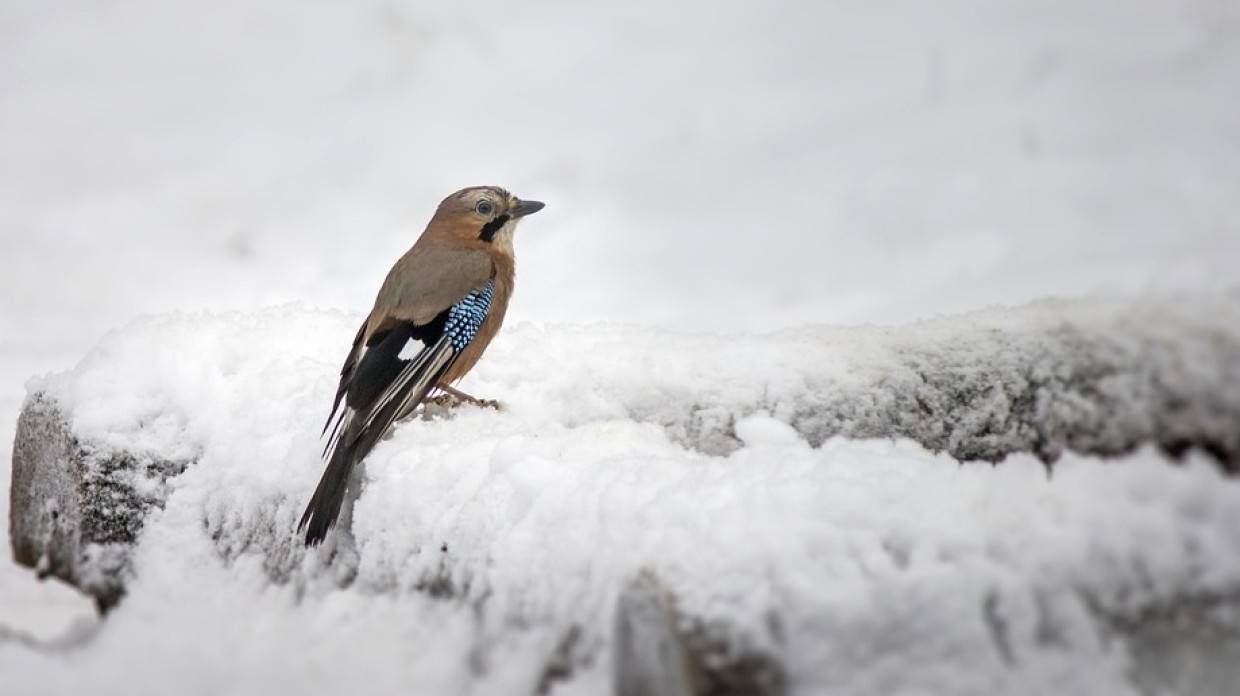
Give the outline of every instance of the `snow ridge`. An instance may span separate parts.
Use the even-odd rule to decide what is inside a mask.
[[[291,532],[320,468],[317,430],[356,317],[287,306],[252,314],[172,315],[145,319],[109,336],[72,371],[31,383],[32,401],[54,401],[77,440],[97,450],[193,463],[164,483],[162,506],[147,507],[123,575],[128,592],[91,659],[121,659],[137,644],[171,662],[206,650],[235,649],[281,674],[298,664],[373,665],[378,692],[511,692],[598,693],[609,681],[615,601],[631,578],[653,571],[672,591],[682,630],[740,660],[782,665],[772,682],[799,692],[888,693],[910,683],[938,692],[991,694],[998,690],[1113,692],[1131,689],[1142,649],[1172,656],[1154,637],[1177,607],[1196,606],[1194,627],[1221,627],[1240,590],[1240,487],[1221,475],[1234,459],[1240,302],[1226,296],[1154,303],[1048,303],[927,322],[903,328],[813,329],[760,336],[710,336],[614,326],[518,326],[502,334],[465,386],[473,393],[502,399],[505,411],[459,408],[450,419],[406,421],[370,455],[353,518],[353,541],[307,552]],[[123,618],[147,612],[194,627],[195,648],[150,644],[147,625]],[[1199,444],[1219,457],[1214,464],[1194,453],[1176,468],[1150,444],[1176,451],[1178,443]],[[273,650],[248,628],[256,616],[278,636],[297,636],[298,650]],[[1225,639],[1215,660],[1185,651],[1182,662],[1215,672],[1234,663]],[[999,467],[966,465],[925,448],[1006,461]],[[1073,454],[1074,449],[1126,455],[1118,466]],[[297,684],[311,694],[329,691],[329,679]],[[1198,645],[1179,633],[1172,646]]]

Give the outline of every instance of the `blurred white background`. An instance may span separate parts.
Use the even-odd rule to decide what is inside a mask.
[[[630,321],[721,332],[763,330],[809,323],[896,322],[1039,297],[1211,290],[1234,284],[1240,255],[1240,3],[1230,0],[1016,0],[748,2],[633,2],[612,6],[556,0],[411,3],[358,0],[178,2],[5,0],[0,6],[0,278],[0,472],[7,481],[8,445],[27,375],[70,366],[103,333],[142,313],[302,302],[363,312],[391,262],[412,243],[440,197],[462,186],[494,182],[549,205],[518,232],[519,281],[509,321]]]

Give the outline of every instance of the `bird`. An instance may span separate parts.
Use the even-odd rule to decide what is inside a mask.
[[[545,207],[543,202],[520,199],[498,186],[477,186],[460,190],[444,198],[416,243],[392,266],[378,292],[372,309],[360,326],[341,369],[331,411],[323,428],[325,469],[298,525],[308,547],[322,542],[338,519],[352,472],[396,421],[410,414],[435,389],[469,401],[478,401],[450,386],[474,367],[503,323],[515,281],[514,231],[519,221]]]

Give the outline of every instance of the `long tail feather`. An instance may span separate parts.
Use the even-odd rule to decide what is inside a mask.
[[[348,483],[353,467],[369,453],[396,419],[423,400],[455,358],[456,352],[448,340],[442,340],[425,351],[401,372],[368,413],[358,413],[347,407],[327,445],[329,460],[322,477],[299,523],[298,530],[305,530],[307,547],[321,543],[336,522],[348,491]]]
[[[339,515],[347,490],[348,480],[355,462],[353,448],[337,446],[331,450],[330,458],[318,485],[305,510],[298,526],[299,532],[305,530],[305,542],[307,546],[315,545],[323,541]],[[347,412],[340,420],[349,422],[343,428],[342,437],[348,437],[354,426],[351,412]]]

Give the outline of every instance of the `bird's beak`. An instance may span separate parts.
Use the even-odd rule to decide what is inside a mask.
[[[517,205],[510,210],[510,216],[513,218],[520,218],[535,213],[544,208],[545,204],[538,201],[526,200],[524,201],[519,201]]]

